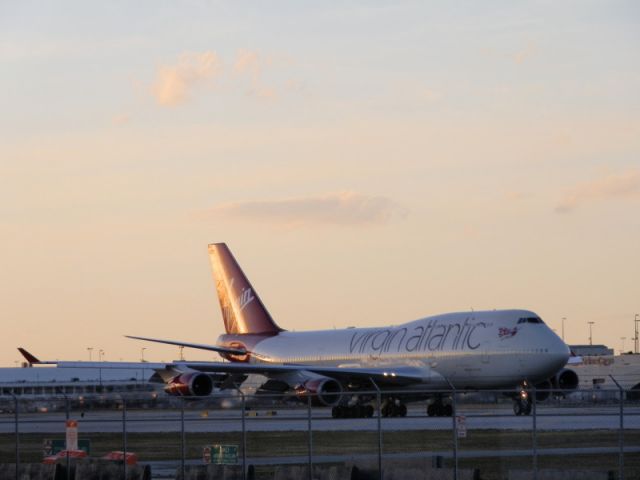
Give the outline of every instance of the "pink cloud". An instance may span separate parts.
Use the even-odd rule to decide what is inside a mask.
[[[525,48],[515,53],[513,57],[514,62],[518,64],[522,64],[528,59],[533,56],[537,53],[537,47],[535,43],[530,41]]]
[[[556,207],[556,212],[563,213],[570,212],[582,204],[592,201],[615,199],[619,199],[640,198],[640,169],[633,169],[620,174],[611,174],[598,179],[578,185],[569,191],[560,201]]]
[[[379,196],[370,196],[352,192],[341,192],[337,193],[329,193],[317,196],[304,197],[276,200],[264,200],[230,203],[219,205],[213,208],[210,213],[241,220],[251,220],[275,222],[288,226],[304,225],[309,224],[360,225],[384,224],[395,218],[401,218],[406,216],[406,210],[388,198]]]
[[[174,106],[184,102],[189,98],[190,92],[196,85],[205,83],[216,79],[223,72],[222,63],[216,52],[208,51],[199,53],[183,53],[175,65],[163,65],[158,70],[156,81],[152,87],[152,92],[156,99],[157,103],[163,106]]]

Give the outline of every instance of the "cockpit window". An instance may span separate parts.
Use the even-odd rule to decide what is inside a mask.
[[[541,324],[544,322],[538,317],[527,317],[523,318],[520,318],[517,323],[519,324],[528,323]]]

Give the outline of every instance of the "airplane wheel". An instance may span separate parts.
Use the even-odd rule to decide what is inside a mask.
[[[526,402],[526,403],[523,410],[523,414],[526,415],[530,415],[532,410],[532,403],[530,402]]]
[[[444,416],[446,416],[451,417],[453,414],[453,410],[452,405],[448,404],[444,406]]]
[[[374,413],[374,409],[372,405],[366,405],[365,408],[365,416],[368,418],[372,418]]]
[[[429,404],[427,407],[427,415],[430,417],[432,417],[436,415],[435,405],[433,404]]]
[[[442,417],[440,416],[445,416],[445,410],[444,405],[440,404],[438,404],[436,408],[436,412],[437,416]]]
[[[523,411],[522,410],[522,406],[520,401],[515,401],[513,405],[514,414],[517,416],[518,416],[522,415]]]
[[[407,413],[407,409],[406,405],[402,404],[398,407],[398,412],[399,416],[404,417],[406,417]]]

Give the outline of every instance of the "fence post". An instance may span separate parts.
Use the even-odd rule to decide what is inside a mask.
[[[454,457],[454,480],[458,480],[458,443],[457,420],[457,393],[452,384],[452,413],[453,425],[454,447],[453,455]]]
[[[243,480],[246,480],[247,473],[246,456],[247,443],[246,440],[246,422],[245,418],[246,408],[246,400],[244,392],[234,383],[233,387],[237,390],[241,397],[241,415],[242,437],[242,453],[243,475]]]
[[[15,432],[15,476],[16,480],[19,479],[20,450],[19,445],[19,401],[17,396],[13,393],[11,393],[14,400],[14,406],[15,404],[14,413],[14,418],[15,422],[14,426]]]
[[[308,434],[308,476],[309,480],[312,480],[312,470],[313,466],[312,455],[313,444],[312,433],[312,402],[311,395],[307,395],[308,400],[307,405],[307,412]]]
[[[246,450],[247,446],[246,433],[246,419],[245,415],[246,409],[246,401],[245,394],[240,390],[242,401],[242,410],[241,414],[242,416],[241,420],[242,426],[242,451],[243,473],[243,480],[246,480],[247,471],[246,458]]]
[[[452,421],[453,443],[454,478],[454,480],[458,480],[458,443],[457,420],[457,409],[456,390],[453,384],[445,376],[445,379],[449,385],[451,390],[452,406]]]
[[[181,462],[181,476],[182,480],[184,480],[186,475],[185,468],[186,445],[185,430],[185,401],[184,397],[180,397],[181,401]]]
[[[622,387],[612,375],[609,375],[618,388],[620,397],[619,408],[619,476],[619,480],[624,480],[624,390]]]
[[[66,443],[66,438],[65,441],[65,449],[67,452],[66,459],[65,464],[66,462],[66,480],[70,480],[70,457],[69,453],[68,446]],[[65,417],[67,421],[70,419],[70,405],[68,396],[64,393],[63,395],[65,399]],[[65,425],[65,429],[66,431],[66,427]]]
[[[126,398],[121,395],[122,403],[122,420],[123,426],[122,424],[123,444],[123,475],[124,475],[123,479],[126,480],[127,478],[127,464],[126,460],[127,448],[127,423],[126,425],[127,420],[126,413],[127,413],[126,408]]]
[[[381,395],[381,391],[374,380],[370,376],[370,381],[374,387],[376,391],[377,405],[377,417],[378,439],[378,460],[379,480],[383,480],[382,459],[382,455],[383,441],[381,425],[381,402],[382,404]]]
[[[533,464],[534,480],[538,480],[538,463],[537,440],[537,397],[535,385],[532,385],[532,411],[532,421],[533,423],[532,428],[533,458]]]

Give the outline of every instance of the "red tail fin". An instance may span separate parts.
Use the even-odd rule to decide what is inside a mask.
[[[30,365],[36,364],[40,363],[40,360],[32,354],[25,349],[21,347],[18,348],[19,351],[27,361]]]
[[[275,323],[228,248],[225,243],[216,243],[208,246],[216,287],[226,331],[229,334],[266,334],[275,335],[282,330]]]

